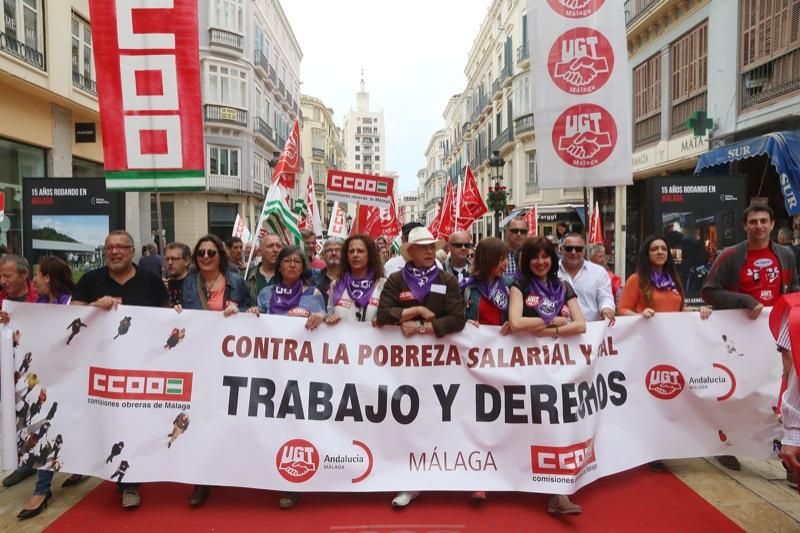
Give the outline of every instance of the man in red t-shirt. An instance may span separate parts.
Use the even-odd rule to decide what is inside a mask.
[[[774,227],[774,213],[767,205],[752,204],[742,213],[747,240],[722,251],[715,261],[701,291],[701,295],[705,302],[717,309],[745,309],[750,319],[757,320],[765,306],[772,306],[782,294],[799,291],[794,253],[790,248],[770,242],[770,235]],[[738,460],[734,456],[721,456],[717,458],[723,466],[736,470],[742,469]],[[791,354],[783,352],[784,376],[791,368]]]

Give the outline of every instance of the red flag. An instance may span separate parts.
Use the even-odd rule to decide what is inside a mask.
[[[437,218],[429,229],[434,236],[438,238],[443,238],[447,239],[456,229],[455,210],[456,205],[455,192],[452,181],[448,179],[444,195]]]
[[[459,219],[457,225],[457,230],[467,230],[475,221],[488,212],[488,208],[485,203],[481,195],[475,179],[470,167],[467,164],[460,202]]]
[[[396,236],[400,235],[403,230],[397,215],[397,210],[395,206],[394,196],[392,196],[390,207],[382,208],[360,204],[358,208],[357,219],[357,233],[368,234],[372,239],[376,239],[381,236],[385,237],[387,242],[391,242]]]
[[[528,212],[525,216],[525,219],[528,225],[528,236],[530,237],[538,235],[538,206],[534,205]]]
[[[276,165],[273,172],[272,183],[277,183],[285,188],[293,188],[295,185],[295,177],[300,171],[300,142],[299,123],[295,119],[292,130]]]
[[[594,210],[592,211],[589,228],[588,239],[589,244],[603,244],[603,239],[600,215],[598,202],[595,202]]]

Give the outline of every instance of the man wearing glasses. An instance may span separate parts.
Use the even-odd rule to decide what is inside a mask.
[[[165,255],[167,279],[167,287],[170,298],[170,305],[173,307],[182,303],[182,290],[184,281],[187,277],[190,263],[191,250],[186,244],[179,242],[174,242],[167,245],[165,249]]]
[[[106,237],[104,250],[105,266],[88,272],[76,284],[72,297],[71,305],[88,305],[108,311],[116,308],[119,304],[152,307],[167,307],[169,303],[169,295],[165,286],[160,277],[133,264],[134,250],[134,241],[130,234],[122,230],[114,230]],[[137,489],[138,484],[124,483],[120,482],[117,487],[122,494],[122,507],[127,508],[136,508],[142,503]]]
[[[508,265],[505,272],[505,277],[515,278],[518,267],[518,260],[519,252],[524,242],[528,236],[528,222],[522,217],[518,217],[509,221],[505,229],[506,235],[506,241],[510,247],[510,251],[508,255]]]
[[[465,231],[456,231],[450,235],[448,242],[449,256],[444,265],[444,270],[456,276],[458,282],[460,283],[470,276],[470,262],[468,258],[470,251],[473,247],[472,239],[470,233]]]
[[[578,297],[580,307],[587,321],[598,321],[602,319],[609,320],[612,324],[615,320],[615,302],[612,294],[610,279],[604,268],[584,259],[585,240],[581,234],[571,233],[564,238],[561,248],[562,256],[559,265],[559,278],[570,283]]]

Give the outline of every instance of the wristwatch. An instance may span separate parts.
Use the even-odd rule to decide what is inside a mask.
[[[418,330],[420,334],[424,334],[426,332],[425,323],[421,319],[417,322],[419,322],[419,330]]]

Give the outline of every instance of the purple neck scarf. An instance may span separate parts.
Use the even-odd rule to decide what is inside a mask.
[[[52,303],[60,305],[64,305],[69,304],[71,299],[71,295],[65,293],[58,296]],[[37,298],[36,303],[51,303],[49,296],[41,295]]]
[[[349,296],[358,308],[364,308],[368,305],[375,288],[376,283],[375,274],[369,270],[365,278],[354,278],[350,272],[344,273],[336,283],[333,293],[333,299],[334,305],[339,301],[346,289]]]
[[[560,313],[563,306],[564,306],[566,293],[564,285],[557,280],[548,280],[546,284],[541,282],[537,277],[533,277],[529,286],[530,294],[535,294],[539,296],[539,301],[535,308],[539,317],[543,319],[545,323],[549,325],[556,316]]]
[[[303,290],[303,279],[299,279],[292,287],[287,287],[282,281],[273,287],[269,305],[270,314],[285,315],[291,310],[297,307],[300,301]]]
[[[655,288],[661,290],[665,290],[676,289],[677,287],[675,282],[669,274],[662,272],[658,272],[654,270],[651,273],[651,282]]]
[[[462,284],[462,288],[470,284],[475,283],[481,296],[482,296],[502,311],[507,311],[509,300],[509,293],[508,288],[503,281],[502,277],[498,277],[489,285],[473,275]]]
[[[416,300],[421,303],[425,300],[429,293],[433,284],[439,278],[439,270],[436,264],[427,269],[422,269],[415,267],[411,261],[407,262],[402,271],[402,276]]]

